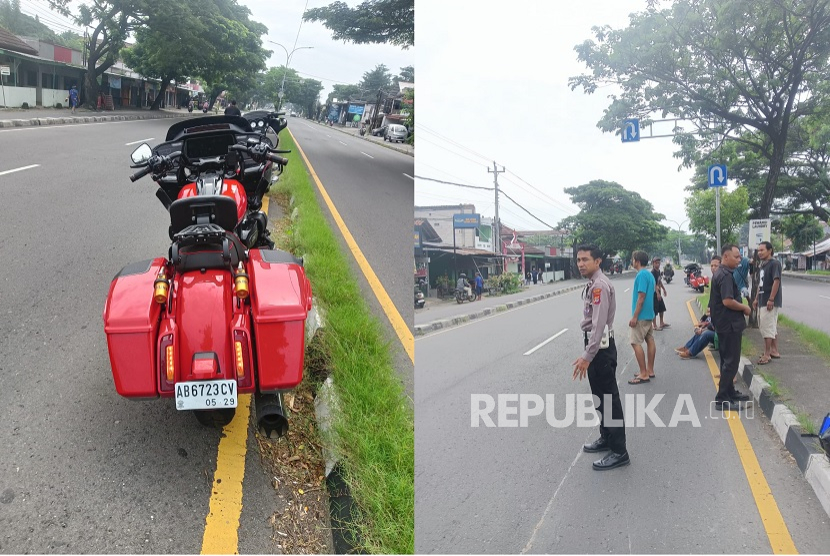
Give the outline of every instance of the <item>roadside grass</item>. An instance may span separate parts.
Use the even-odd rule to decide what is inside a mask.
[[[811,435],[817,434],[817,428],[815,424],[811,419],[809,415],[794,408],[788,405],[791,410],[795,414],[800,425],[802,429],[803,433]]]
[[[783,397],[783,390],[777,378],[769,373],[758,371],[758,373],[764,380],[769,386],[769,391],[772,396],[779,399]]]
[[[800,340],[816,353],[830,363],[830,336],[826,333],[797,322],[779,313],[779,323],[795,331]]]
[[[293,254],[303,257],[316,301],[325,309],[326,319],[323,343],[329,357],[337,400],[337,411],[332,412],[333,449],[342,464],[346,481],[357,506],[357,512],[352,523],[354,538],[359,540],[358,551],[373,553],[402,554],[414,552],[414,414],[394,369],[388,345],[379,322],[370,312],[346,257],[318,202],[313,184],[290,134],[281,135],[280,147],[293,150],[292,159],[277,185],[278,192],[293,198],[298,214],[289,235]]]
[[[819,275],[830,276],[830,270],[809,270],[805,272],[808,274],[815,275]]]

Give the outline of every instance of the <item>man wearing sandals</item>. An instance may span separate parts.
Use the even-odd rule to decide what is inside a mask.
[[[711,316],[718,337],[720,360],[720,376],[718,390],[715,400],[715,407],[719,410],[739,410],[739,402],[749,400],[748,396],[737,391],[734,386],[734,380],[737,374],[740,361],[742,333],[747,326],[745,316],[750,316],[751,308],[740,303],[741,295],[732,274],[742,261],[738,247],[732,243],[722,248],[722,261],[711,282],[710,302]]]
[[[652,273],[647,269],[648,261],[648,254],[642,251],[635,251],[632,255],[632,265],[637,272],[632,293],[632,317],[629,322],[630,332],[630,340],[639,368],[639,373],[628,383],[635,385],[649,382],[654,376],[654,363],[656,355],[656,344],[654,339],[652,321],[655,317],[655,292],[656,282]],[[646,362],[646,355],[642,346],[643,341],[647,344],[648,364]]]
[[[757,250],[761,263],[759,287],[753,306],[758,312],[759,326],[765,345],[763,356],[758,360],[758,365],[764,365],[770,362],[771,358],[779,358],[777,335],[777,325],[779,309],[782,305],[781,278],[781,265],[779,261],[773,258],[773,248],[770,242],[765,241],[760,243]]]

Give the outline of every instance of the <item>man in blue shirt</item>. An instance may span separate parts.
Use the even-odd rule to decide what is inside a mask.
[[[476,296],[476,300],[481,300],[482,293],[483,289],[483,279],[480,272],[476,272],[475,282]]]
[[[79,103],[79,95],[76,84],[72,86],[69,92],[69,102],[71,109],[71,113],[75,115],[75,110]]]
[[[632,255],[632,264],[637,273],[634,284],[632,299],[632,317],[629,322],[630,332],[630,342],[633,348],[639,367],[639,372],[628,384],[637,384],[648,383],[654,376],[654,363],[656,355],[656,346],[653,335],[652,321],[655,317],[654,304],[656,282],[652,274],[647,267],[649,263],[648,254],[642,251],[635,251]],[[641,345],[645,340],[648,354],[648,365],[646,365],[646,355]]]
[[[740,256],[740,261],[737,267],[733,272],[733,279],[739,290],[739,296],[735,299],[740,303],[742,303],[742,297],[748,298],[750,295],[748,278],[750,270],[750,259],[744,256]]]

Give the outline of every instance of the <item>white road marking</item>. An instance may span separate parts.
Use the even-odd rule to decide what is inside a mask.
[[[346,143],[341,141],[337,141],[344,145],[346,145]]]
[[[565,333],[569,329],[565,328],[550,338],[523,354],[524,356],[528,356],[532,354],[539,349],[543,347],[558,337]]]
[[[374,159],[374,157],[366,153],[361,151],[361,155],[362,154],[372,159]]]
[[[86,126],[92,126],[112,124],[121,124],[138,123],[158,120],[161,118],[153,118],[155,119],[135,120],[125,120],[101,122],[80,123],[33,126],[25,126],[7,129],[0,129],[0,133],[13,132],[33,131],[40,130],[56,130],[79,127]],[[185,118],[185,116],[184,116],[165,119],[169,120],[179,120]]]
[[[331,136],[327,134],[325,135],[329,138],[331,138]]]
[[[624,290],[624,293],[628,293],[626,292],[630,291],[631,288],[628,288]]]
[[[31,165],[17,168],[5,171],[0,172],[0,176],[34,168],[40,166],[39,164],[33,164],[35,165]]]
[[[414,177],[411,176],[405,173],[403,173],[403,175],[413,180],[414,182]]]
[[[818,297],[822,297],[822,298],[830,300],[830,297],[821,295]]]
[[[144,139],[127,143],[125,143],[125,146],[128,146],[140,143],[147,142],[154,140],[154,138],[146,138],[148,139]]]

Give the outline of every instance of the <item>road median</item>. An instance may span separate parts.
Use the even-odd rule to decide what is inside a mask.
[[[348,516],[332,516],[334,528],[345,527],[349,543],[355,551],[374,553],[412,553],[414,549],[414,414],[394,368],[391,354],[380,323],[371,313],[345,255],[319,204],[307,170],[296,156],[277,184],[277,194],[291,201],[285,212],[293,215],[289,229],[285,230],[286,248],[303,258],[316,300],[326,313],[325,332],[321,337],[320,346],[325,353],[327,372],[337,401],[330,414],[330,434],[324,435],[325,448],[336,460],[354,503],[354,511]],[[298,152],[290,136],[281,136],[281,147]],[[315,380],[326,379],[318,373]]]

